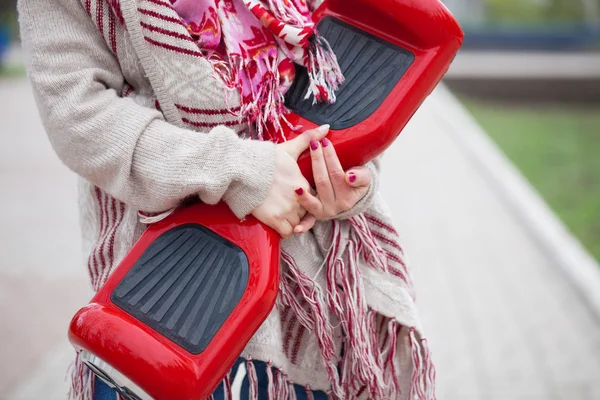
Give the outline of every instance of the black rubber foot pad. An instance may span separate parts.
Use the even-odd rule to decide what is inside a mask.
[[[309,84],[307,70],[303,67],[297,67],[297,75],[292,86],[286,94],[286,106],[292,111],[306,119],[317,124],[330,124],[332,129],[343,129],[351,127],[365,120],[379,107],[414,61],[414,54],[406,50],[331,17],[326,17],[318,25],[317,30],[330,44],[337,58],[346,80],[336,93],[337,99],[335,104],[322,103],[312,104],[314,98],[305,99]]]
[[[111,294],[112,302],[133,316],[193,354],[200,354],[211,341],[215,334],[239,302],[246,288],[249,273],[247,257],[241,249],[201,225],[191,224],[173,229],[163,234],[150,245]]]

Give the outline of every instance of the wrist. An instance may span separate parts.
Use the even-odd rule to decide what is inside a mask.
[[[273,182],[275,170],[276,146],[274,143],[251,140],[242,140],[242,154],[246,156],[238,162],[239,166],[236,177],[231,184],[223,197],[223,199],[238,218],[243,218],[249,214],[259,205],[264,201]]]

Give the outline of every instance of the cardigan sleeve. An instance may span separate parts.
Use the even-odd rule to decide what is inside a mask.
[[[118,63],[78,0],[19,0],[21,34],[28,73],[41,117],[50,142],[59,157],[71,170],[118,199],[143,211],[160,212],[178,205],[181,200],[191,195],[198,195],[204,202],[212,204],[225,200],[236,215],[241,218],[249,213],[263,201],[272,182],[275,165],[275,144],[242,139],[232,130],[223,126],[216,127],[208,133],[199,133],[168,124],[159,111],[137,104],[133,99],[120,97],[118,92],[125,82]]]

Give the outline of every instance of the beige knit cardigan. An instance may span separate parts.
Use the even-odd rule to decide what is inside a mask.
[[[243,218],[263,200],[273,178],[275,144],[243,138],[247,127],[235,112],[239,107],[239,94],[227,88],[215,74],[209,62],[198,57],[197,45],[184,37],[187,33],[167,0],[19,0],[21,32],[28,72],[42,119],[53,148],[64,163],[80,176],[80,210],[84,252],[93,288],[97,290],[144,230],[138,213],[159,213],[177,206],[183,199],[194,195],[210,205],[224,200],[238,217]],[[434,371],[414,303],[411,280],[397,234],[384,203],[377,193],[379,162],[368,163],[374,180],[367,195],[352,209],[332,221],[320,222],[311,232],[282,241],[282,291],[275,308],[244,350],[242,357],[271,362],[277,379],[309,386],[314,390],[326,390],[337,398],[434,399]],[[376,349],[367,354],[355,354],[349,363],[355,374],[370,382],[368,390],[353,389],[336,374],[344,327],[352,317],[358,320],[360,336],[350,345],[359,347],[372,340]],[[293,294],[294,287],[308,287],[323,305],[333,290],[327,274],[333,274],[334,286],[349,284],[344,271],[351,270],[356,280],[351,288],[361,296],[346,300],[346,314],[353,308],[358,314],[350,316],[326,309],[317,319],[314,309]],[[327,322],[327,329],[317,328],[316,320]],[[286,391],[276,394],[277,398],[287,397]],[[330,355],[323,349],[332,344]],[[356,351],[347,345],[344,352]]]

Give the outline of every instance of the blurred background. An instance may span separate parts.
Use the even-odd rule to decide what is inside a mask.
[[[580,239],[596,258],[600,259],[600,55],[600,0],[445,0],[446,4],[460,20],[466,34],[464,48],[445,81],[488,133],[534,185],[567,225]]]
[[[382,190],[402,234],[416,278],[418,301],[438,369],[438,399],[600,399],[600,144],[600,0],[444,0],[465,28],[465,43],[444,80],[423,105],[385,157]],[[65,338],[71,315],[92,296],[79,249],[76,178],[56,158],[45,136],[25,74],[14,0],[0,0],[0,206],[3,211],[0,249],[0,399],[65,399],[64,372],[73,355]]]

